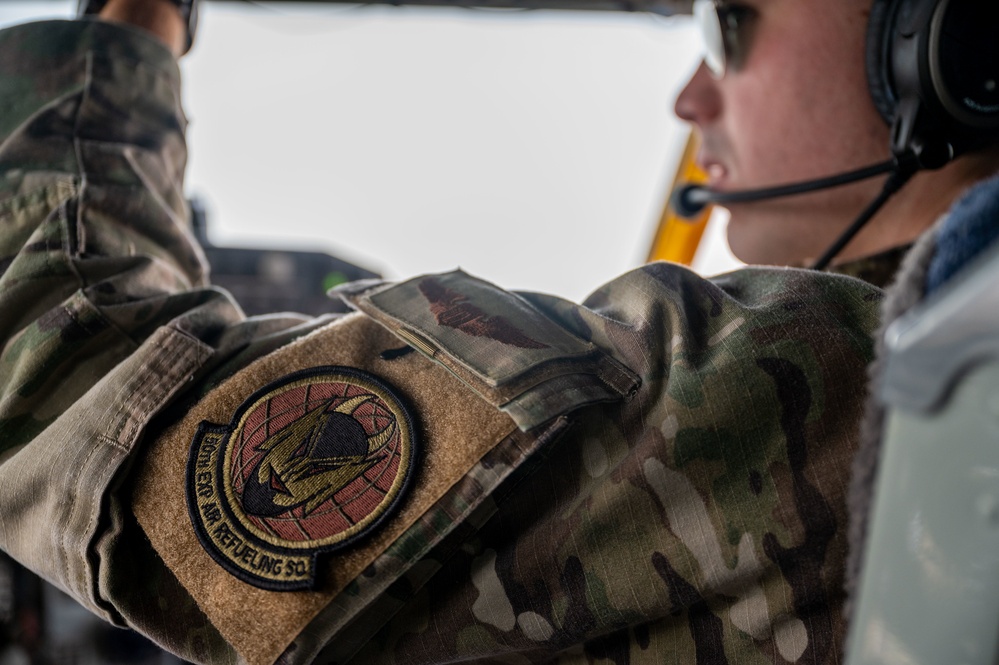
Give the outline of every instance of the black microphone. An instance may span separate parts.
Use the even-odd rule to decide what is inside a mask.
[[[881,163],[833,176],[773,187],[729,192],[720,192],[701,185],[689,184],[678,187],[671,196],[671,206],[678,216],[690,219],[694,217],[710,204],[741,203],[783,197],[836,187],[899,170],[899,160],[894,158]]]

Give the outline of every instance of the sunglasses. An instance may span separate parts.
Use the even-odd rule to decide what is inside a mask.
[[[729,71],[737,71],[744,65],[752,39],[752,29],[756,13],[754,9],[745,5],[729,3],[725,0],[694,0],[693,13],[701,31],[706,51],[704,61],[713,75],[720,79]]]

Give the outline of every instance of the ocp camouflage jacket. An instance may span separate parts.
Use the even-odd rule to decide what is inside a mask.
[[[844,498],[880,290],[852,277],[788,269],[747,269],[707,281],[676,265],[656,264],[633,271],[597,290],[581,306],[541,294],[513,294],[457,271],[394,284],[353,284],[339,292],[358,311],[314,319],[290,315],[246,319],[228,294],[209,285],[206,264],[187,224],[181,183],[186,159],[178,70],[166,51],[144,35],[99,22],[53,22],[0,32],[0,546],[105,619],[142,632],[194,662],[300,663],[548,662],[567,663],[836,663],[842,635],[842,571],[846,547]]]

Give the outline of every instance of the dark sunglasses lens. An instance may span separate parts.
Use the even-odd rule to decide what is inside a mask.
[[[716,0],[695,0],[693,7],[695,18],[701,31],[705,46],[705,62],[715,77],[722,78],[728,70],[737,71],[742,67],[745,61],[752,35],[755,10],[747,6],[720,2]]]
[[[749,43],[752,36],[752,23],[755,16],[752,10],[746,7],[735,5],[721,5],[716,7],[726,59],[727,68],[736,71],[742,68],[749,48]]]

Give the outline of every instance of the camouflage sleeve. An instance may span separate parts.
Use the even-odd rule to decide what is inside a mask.
[[[112,622],[137,628],[191,661],[264,663],[597,662],[837,662],[845,518],[843,495],[880,291],[852,278],[791,270],[746,270],[708,282],[677,266],[656,264],[622,276],[579,305],[537,294],[514,295],[459,273],[421,277],[397,285],[357,284],[342,293],[360,311],[334,320],[279,316],[248,321],[228,295],[207,285],[204,262],[186,226],[181,187],[185,157],[176,65],[159,45],[142,35],[98,22],[29,25],[0,33],[0,293],[0,546]]]
[[[864,392],[864,368],[869,356],[880,291],[851,278],[793,270],[745,270],[708,282],[676,265],[657,264],[629,273],[596,292],[582,307],[540,294],[525,297],[572,333],[605,349],[641,376],[641,387],[630,399],[576,411],[568,433],[523,464],[476,514],[475,529],[456,542],[444,543],[388,592],[354,628],[361,636],[330,645],[323,662],[380,663],[453,662],[662,663],[834,663],[840,661],[846,520],[845,491]]]
[[[207,373],[226,373],[226,364],[265,351],[317,324],[298,317],[273,317],[248,322],[228,294],[208,287],[204,259],[188,228],[182,186],[186,157],[177,65],[163,47],[146,35],[98,21],[36,23],[0,31],[0,321],[0,546],[99,615],[122,625],[121,609],[108,602],[114,585],[144,579],[169,591],[170,582],[152,579],[165,572],[141,537],[126,541],[137,548],[129,570],[111,575],[127,526],[116,494],[143,428],[171,399]],[[153,607],[139,608],[131,623],[164,621]]]

